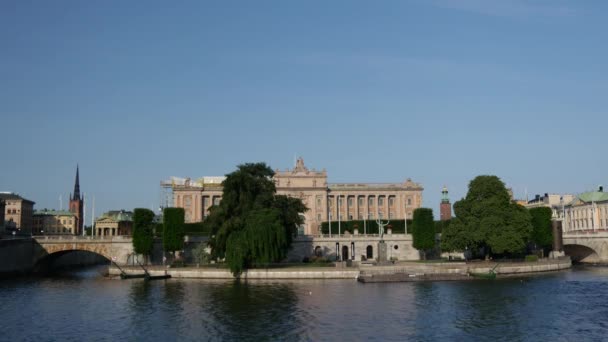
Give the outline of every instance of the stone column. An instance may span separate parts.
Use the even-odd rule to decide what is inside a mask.
[[[384,197],[384,213],[386,217],[386,219],[390,219],[389,210],[389,196],[387,193]]]
[[[565,255],[563,248],[562,224],[562,222],[556,219],[552,220],[553,240],[553,249],[550,253],[550,258],[555,258],[560,257]]]

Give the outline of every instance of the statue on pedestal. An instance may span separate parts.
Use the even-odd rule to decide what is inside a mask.
[[[382,220],[378,219],[377,221],[376,219],[377,226],[378,224],[379,233],[381,241],[383,240],[384,231],[385,231],[384,227],[388,225],[390,222],[391,221],[386,221],[386,223],[383,223]]]

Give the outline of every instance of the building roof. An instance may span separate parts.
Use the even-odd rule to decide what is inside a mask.
[[[44,210],[37,210],[34,212],[34,216],[75,216],[74,214],[68,211],[62,210],[42,209]]]
[[[9,192],[0,192],[0,199],[3,200],[19,200],[30,203],[35,204],[33,201],[26,199],[15,193]]]
[[[608,201],[608,193],[606,192],[594,191],[592,192],[586,192],[579,195],[578,197],[581,201],[589,203],[591,202],[595,202]]]
[[[103,214],[98,220],[105,219],[110,219],[114,221],[120,222],[125,221],[132,221],[133,219],[133,212],[129,211],[122,210],[118,210],[116,211],[107,211],[109,212]]]

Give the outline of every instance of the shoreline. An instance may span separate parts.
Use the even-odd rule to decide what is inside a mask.
[[[480,261],[482,262],[444,262],[437,263],[403,262],[387,266],[320,267],[295,267],[256,269],[251,269],[241,274],[240,279],[272,279],[276,280],[287,279],[347,279],[356,280],[361,277],[374,278],[379,282],[398,281],[428,281],[451,280],[465,280],[477,279],[468,275],[472,273],[487,273],[497,265],[495,272],[498,278],[510,277],[520,275],[529,275],[569,269],[573,266],[570,257],[562,259],[543,259],[536,262],[513,262],[503,263]],[[173,278],[208,279],[235,279],[227,268],[201,267],[187,267],[171,268],[160,266],[148,266],[147,270],[151,276],[169,275]],[[143,270],[138,266],[121,266],[125,273],[131,275],[142,274]],[[116,266],[110,265],[107,273],[111,278],[120,276],[120,271]]]

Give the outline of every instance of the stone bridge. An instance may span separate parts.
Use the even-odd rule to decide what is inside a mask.
[[[71,251],[86,251],[98,254],[121,265],[128,263],[129,259],[133,252],[132,238],[128,236],[35,236],[33,250],[33,263],[36,264],[43,259],[49,256],[64,254]]]
[[[570,256],[575,261],[590,263],[608,263],[608,231],[604,230],[596,230],[594,231],[578,231],[574,232],[570,231],[563,234],[563,243],[565,253]]]

